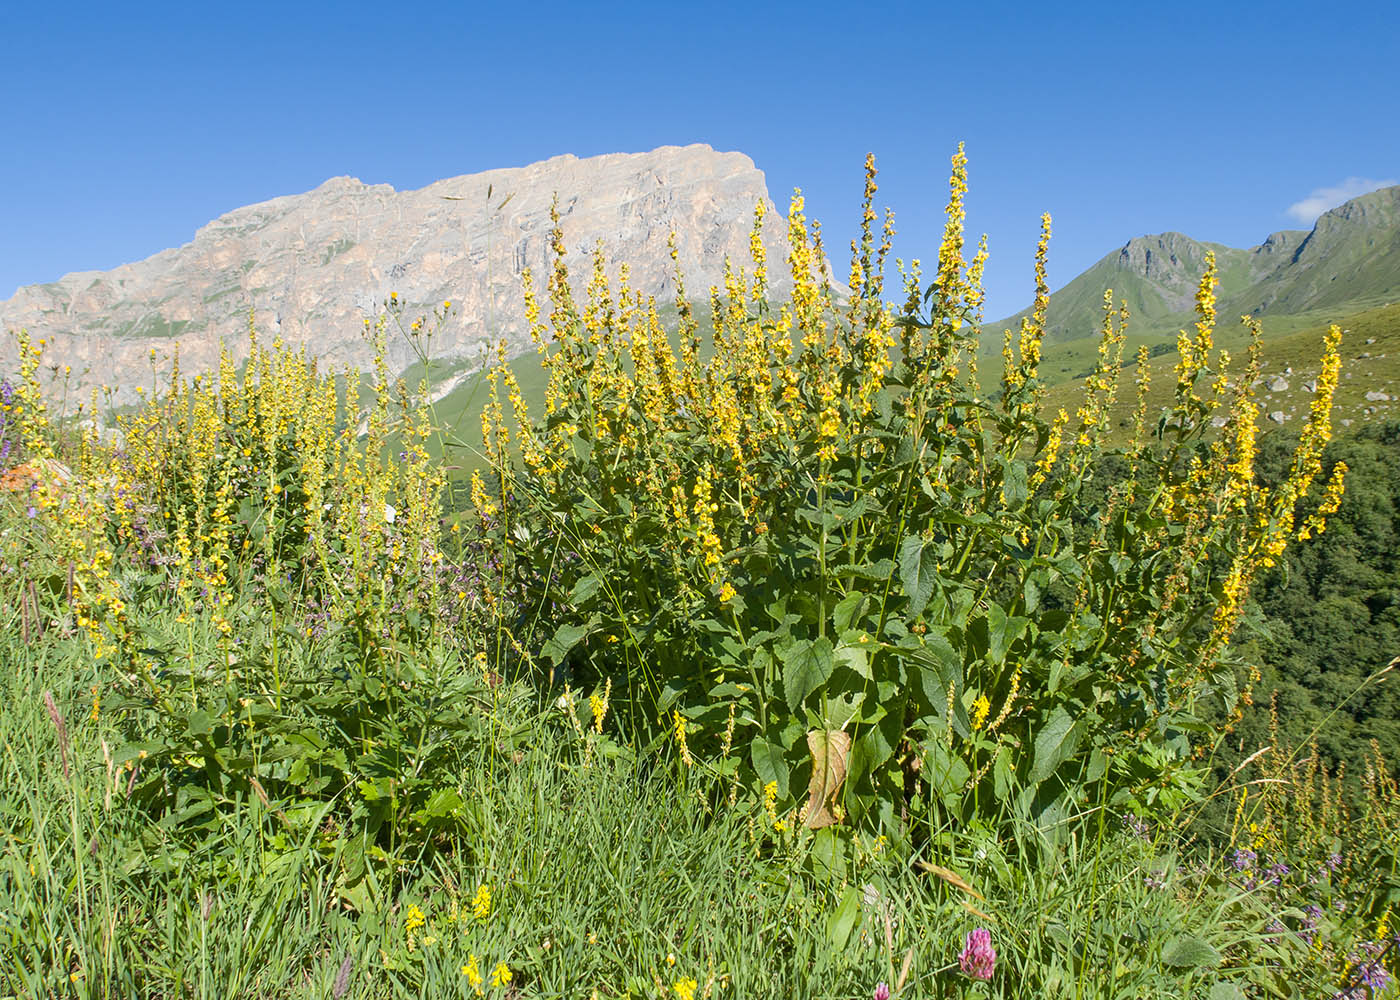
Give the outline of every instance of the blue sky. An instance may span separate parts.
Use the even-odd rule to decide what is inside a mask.
[[[1132,236],[1171,229],[1235,246],[1251,246],[1276,229],[1307,227],[1295,217],[1340,196],[1317,193],[1400,179],[1400,14],[1391,3],[1073,4],[696,4],[414,4],[10,3],[0,6],[0,136],[0,294],[74,270],[111,267],[189,241],[199,225],[239,205],[310,189],[335,174],[412,189],[444,177],[570,153],[582,156],[699,141],[752,156],[780,206],[798,185],[835,246],[855,231],[863,154],[875,151],[882,171],[880,201],[897,210],[899,253],[932,258],[941,228],[948,158],[962,139],[970,156],[969,226],[990,235],[989,315],[997,318],[1026,304],[1040,212],[1055,216],[1050,278],[1057,287]]]

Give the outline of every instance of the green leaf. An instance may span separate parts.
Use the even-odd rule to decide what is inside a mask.
[[[548,657],[555,666],[562,664],[572,649],[588,634],[588,630],[585,626],[571,625],[561,625],[556,631],[553,637],[544,643],[541,651],[544,656]]]
[[[919,675],[925,697],[941,721],[945,729],[950,726],[964,739],[971,739],[971,727],[963,701],[964,677],[961,657],[945,636],[931,633],[923,638],[919,646],[913,648],[901,647],[900,651],[920,667]],[[952,719],[947,718],[948,692],[952,688]]]
[[[788,706],[795,711],[809,694],[821,687],[830,676],[834,667],[834,651],[829,639],[823,636],[815,640],[801,640],[793,644],[783,655],[783,683]]]
[[[853,784],[872,774],[893,755],[894,750],[903,734],[904,699],[900,697],[886,702],[881,706],[887,711],[874,724],[861,728],[851,750],[848,777]]]
[[[860,592],[853,592],[839,602],[833,610],[833,621],[836,633],[841,634],[850,629],[863,613],[866,596]]]
[[[192,736],[206,735],[210,732],[215,721],[215,717],[208,712],[201,709],[195,709],[189,715],[187,721],[187,733]]]
[[[900,547],[899,561],[900,579],[906,594],[910,600],[909,615],[919,615],[928,603],[935,589],[938,563],[937,546],[918,535],[912,535],[905,538]]]
[[[1023,592],[1025,609],[1029,614],[1033,614],[1039,606],[1041,590],[1035,579],[1028,577],[1025,581],[1023,588]]]
[[[923,776],[929,782],[930,792],[951,808],[956,808],[964,788],[971,775],[971,770],[963,759],[947,747],[942,739],[934,739],[925,745]]]
[[[1063,762],[1074,754],[1082,735],[1082,729],[1062,706],[1057,706],[1035,737],[1034,744],[1034,760],[1029,777],[1031,784],[1038,784],[1050,776]]]
[[[1162,957],[1163,964],[1175,968],[1197,968],[1216,964],[1221,961],[1222,956],[1216,949],[1203,939],[1190,935],[1183,935],[1170,940],[1164,945]]]
[[[577,581],[569,596],[569,604],[576,607],[584,603],[600,589],[602,582],[598,575],[590,574]]]
[[[1208,1000],[1246,1000],[1246,995],[1238,986],[1230,982],[1217,982],[1212,986],[1208,996]]]
[[[891,576],[895,569],[894,561],[886,558],[873,563],[846,564],[830,567],[829,572],[832,577],[839,578],[849,577],[868,581],[883,582]]]
[[[751,759],[756,773],[761,783],[765,785],[771,782],[776,784],[779,800],[786,799],[789,789],[789,771],[785,758],[785,752],[781,745],[759,736],[751,743]]]
[[[863,632],[853,632],[842,636],[835,650],[834,656],[836,664],[845,667],[865,680],[872,679],[869,661],[869,652],[875,649],[876,645],[869,635]]]
[[[1018,461],[1008,461],[1003,458],[1004,474],[1002,488],[1003,501],[1007,509],[1015,511],[1025,504],[1028,493],[1027,473],[1024,462]]]
[[[1003,609],[995,604],[989,604],[987,618],[989,646],[988,656],[994,666],[1004,663],[1007,653],[1025,630],[1029,622],[1027,618],[1018,616],[1008,617]]]
[[[847,885],[840,902],[828,919],[827,928],[829,939],[834,950],[838,952],[845,950],[859,918],[861,893],[854,885]]]

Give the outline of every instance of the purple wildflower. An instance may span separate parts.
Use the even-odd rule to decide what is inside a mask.
[[[1372,959],[1361,964],[1356,971],[1358,983],[1370,990],[1372,996],[1378,995],[1388,987],[1391,979],[1390,974],[1378,960]]]
[[[1288,865],[1281,862],[1277,862],[1268,869],[1269,880],[1274,885],[1281,885],[1282,877],[1290,873],[1291,869]]]
[[[1123,815],[1122,820],[1124,827],[1138,839],[1146,841],[1151,840],[1148,825],[1144,820],[1135,813],[1130,812]]]
[[[978,927],[967,934],[963,951],[959,954],[959,965],[962,972],[972,980],[990,981],[993,975],[996,958],[996,950],[992,947],[990,933],[987,929]]]
[[[1317,928],[1323,914],[1322,908],[1316,904],[1310,904],[1304,908],[1305,917],[1301,923],[1299,934],[1304,941],[1311,944],[1315,937]]]
[[[873,993],[873,1000],[889,1000],[890,996],[890,989],[886,982],[881,981],[876,987]]]
[[[1230,865],[1237,871],[1242,871],[1251,868],[1253,864],[1257,859],[1257,855],[1254,851],[1247,849],[1236,849],[1230,857]]]

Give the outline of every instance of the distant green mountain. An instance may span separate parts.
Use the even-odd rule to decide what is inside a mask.
[[[1136,340],[1166,339],[1193,321],[1194,297],[1207,251],[1214,251],[1220,273],[1219,314],[1223,320],[1247,313],[1264,319],[1267,333],[1281,333],[1400,300],[1400,185],[1358,197],[1321,215],[1311,231],[1275,232],[1255,248],[1239,249],[1198,241],[1176,232],[1134,238],[1051,295],[1046,344],[1064,343],[1095,335],[1101,321],[1103,290],[1112,288],[1115,301],[1126,302],[1134,318],[1129,326]],[[985,326],[989,350],[1000,345],[1003,329],[1017,329],[1027,310]]]

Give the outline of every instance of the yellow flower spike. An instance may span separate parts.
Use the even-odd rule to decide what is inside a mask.
[[[685,717],[677,710],[673,711],[672,730],[680,755],[683,765],[688,768],[693,765],[693,759],[687,744],[686,725]]]
[[[973,730],[980,730],[986,722],[990,711],[990,702],[985,694],[979,694],[973,705],[972,719],[971,720]]]
[[[608,711],[611,688],[611,677],[605,680],[605,686],[601,695],[595,693],[590,695],[589,700],[594,719],[593,725],[595,732],[601,734],[605,717]]]
[[[473,916],[479,920],[484,920],[489,917],[492,907],[492,892],[489,885],[483,884],[477,888],[472,901],[472,908]]]
[[[508,985],[512,979],[512,973],[504,961],[500,961],[493,969],[491,979],[491,985],[494,987],[502,987]]]
[[[484,980],[479,968],[479,961],[475,953],[469,953],[467,961],[461,968],[461,973],[467,980],[469,987],[478,995],[482,995]]]
[[[761,199],[755,203],[753,215],[754,221],[750,236],[750,255],[754,268],[749,296],[751,302],[757,304],[767,300],[767,269],[766,250],[762,238],[762,229],[766,211],[765,203]]]

